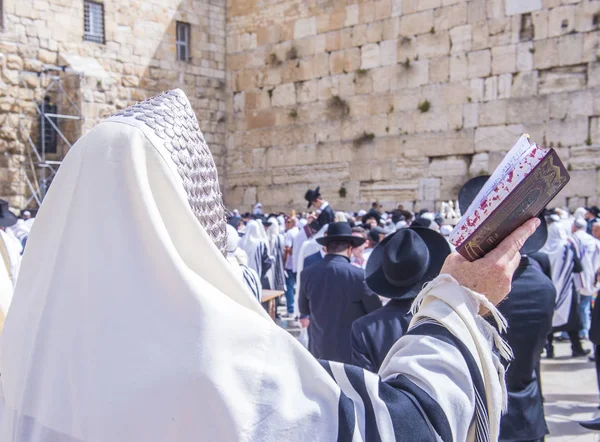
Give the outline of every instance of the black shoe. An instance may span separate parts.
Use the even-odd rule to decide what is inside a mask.
[[[553,359],[554,357],[554,349],[552,348],[546,350],[546,358],[549,359]]]
[[[593,355],[589,356],[588,355],[588,359],[590,362],[594,362],[596,361],[596,357]]]
[[[580,349],[582,350],[573,351],[572,353],[572,357],[581,357],[588,356],[591,352],[591,350],[589,349]]]
[[[593,430],[600,431],[600,418],[596,418],[596,419],[589,421],[583,422],[579,422],[579,424],[583,427],[587,429]]]

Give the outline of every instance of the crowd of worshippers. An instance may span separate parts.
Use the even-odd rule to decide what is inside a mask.
[[[299,321],[301,327],[308,330],[308,349],[317,358],[352,364],[377,373],[394,343],[407,332],[412,316],[412,305],[422,287],[438,275],[446,258],[454,249],[447,239],[459,218],[459,209],[467,208],[488,177],[470,179],[461,189],[456,208],[435,213],[425,210],[415,213],[400,206],[387,213],[379,202],[374,202],[370,210],[353,213],[335,210],[321,194],[319,187],[306,191],[307,212],[264,214],[262,203],[255,204],[252,213],[241,214],[235,209],[229,215],[229,238],[228,259],[243,272],[245,282],[260,301],[262,289],[284,291],[287,319]],[[540,360],[545,350],[547,358],[554,358],[554,340],[570,340],[573,357],[587,357],[596,363],[600,390],[600,364],[595,356],[600,348],[600,307],[592,308],[599,288],[600,252],[600,209],[595,206],[577,209],[573,214],[562,208],[548,209],[540,216],[541,225],[521,250],[521,263],[513,279],[511,293],[498,309],[508,320],[506,339],[514,354],[514,360],[506,366],[506,382],[509,398],[508,412],[502,419],[501,440],[522,441],[541,440],[548,432],[544,416],[540,374]],[[588,340],[594,344],[594,354],[582,344]]]

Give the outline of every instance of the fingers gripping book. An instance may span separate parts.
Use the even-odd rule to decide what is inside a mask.
[[[554,149],[542,147],[532,142],[528,135],[523,135],[509,152],[474,199],[470,206],[465,210],[461,207],[464,214],[449,237],[450,241],[461,255],[470,261],[481,258],[490,251],[512,232],[530,218],[538,216],[546,206],[564,187],[570,181],[570,176]]]

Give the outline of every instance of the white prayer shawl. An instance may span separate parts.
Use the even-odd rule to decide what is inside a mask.
[[[252,269],[247,266],[248,259],[246,253],[242,250],[238,248],[240,238],[235,228],[229,224],[227,224],[227,253],[226,257],[233,270],[236,274],[243,282],[246,288],[250,290],[252,297],[260,302],[262,297],[262,289],[260,279],[257,273]]]
[[[375,374],[338,363],[319,363],[288,333],[273,323],[259,304],[250,297],[193,212],[182,179],[161,138],[141,121],[124,115],[100,124],[75,144],[66,157],[41,208],[24,259],[22,272],[0,342],[0,440],[8,442],[194,442],[203,441],[236,442],[365,441],[405,441],[412,430],[422,440],[494,440],[500,379],[488,373],[493,360],[491,348],[482,349],[486,329],[476,317],[478,306],[474,295],[452,282],[434,283],[423,295],[418,318],[431,318],[435,324],[414,325],[409,339],[402,339],[393,347],[382,369],[385,383]],[[182,92],[174,92],[188,113],[191,108]],[[482,406],[490,417],[480,421]]]
[[[574,257],[579,255],[577,244],[571,237],[567,237],[564,241],[555,242],[553,250],[547,252],[550,261],[552,280],[555,286],[557,294],[553,319],[552,327],[560,327],[568,323],[573,299],[573,291],[574,275],[573,271],[574,265]]]
[[[303,240],[299,248],[296,281],[294,297],[295,314],[299,316],[299,304],[298,300],[300,291],[301,275],[304,265],[304,260],[309,256],[323,250],[323,246],[317,243],[316,239],[324,237],[329,225],[325,225],[314,235],[309,239]],[[305,235],[304,229],[301,230],[297,238],[301,235]],[[295,250],[296,245],[294,247]]]
[[[592,236],[586,233],[585,230],[578,230],[573,233],[574,240],[578,241],[579,256],[582,265],[583,271],[574,276],[575,285],[579,293],[585,296],[591,296],[595,294],[596,272],[599,266],[600,253],[597,240]]]
[[[248,256],[248,266],[254,270],[262,279],[263,273],[263,264],[262,259],[264,251],[268,249],[268,242],[263,225],[255,220],[250,220],[246,226],[245,234],[240,241],[239,247],[245,251]]]
[[[6,265],[13,287],[16,286],[17,280],[19,275],[22,258],[23,247],[17,238],[13,234],[0,230],[0,236],[7,254],[7,261],[3,260],[3,264]],[[0,254],[4,259],[4,253]]]

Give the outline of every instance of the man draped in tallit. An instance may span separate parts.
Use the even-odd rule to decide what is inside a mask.
[[[315,360],[292,336],[274,324],[225,259],[227,235],[216,170],[188,100],[181,91],[172,91],[126,109],[95,127],[72,147],[54,180],[32,230],[16,291],[0,342],[0,440],[14,442],[51,442],[344,441],[496,441],[504,394],[501,365],[492,351],[491,339],[507,354],[497,333],[477,314],[480,308],[489,310],[502,323],[495,307],[510,289],[510,278],[518,263],[518,248],[535,229],[535,221],[526,223],[484,259],[472,264],[455,254],[449,257],[440,276],[418,295],[411,331],[394,345],[377,375],[352,366]],[[485,292],[488,298],[460,285],[458,281]]]

